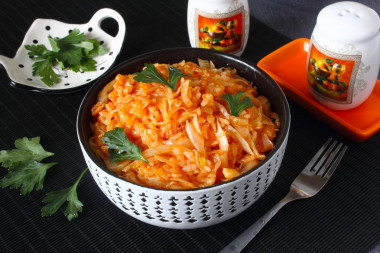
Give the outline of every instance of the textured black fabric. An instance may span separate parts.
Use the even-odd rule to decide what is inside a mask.
[[[311,36],[318,14],[325,6],[335,3],[340,1],[332,0],[321,0],[317,1],[303,0],[249,0],[250,12],[255,18],[266,24],[275,30],[289,38],[294,39],[302,37],[308,38]],[[377,0],[358,0],[354,2],[358,2],[361,3],[373,9],[378,13],[380,13],[380,2]],[[333,25],[332,21],[331,25]]]
[[[369,252],[380,243],[380,165],[380,134],[378,133],[364,143],[354,143],[343,137],[298,105],[290,101],[292,120],[288,145],[281,169],[269,189],[250,209],[233,219],[216,226],[193,230],[173,230],[154,227],[131,218],[116,207],[102,194],[89,173],[85,175],[78,189],[79,198],[85,205],[77,220],[69,223],[60,211],[52,217],[44,218],[40,216],[41,202],[47,191],[55,190],[70,186],[86,166],[76,136],[75,124],[77,111],[86,90],[64,95],[55,95],[30,92],[11,87],[4,71],[0,72],[0,149],[11,149],[15,139],[25,136],[29,137],[40,136],[43,146],[56,155],[46,160],[60,162],[47,173],[44,190],[20,197],[18,190],[0,189],[0,252],[217,252],[254,222],[286,194],[292,181],[330,135],[349,144],[349,149],[331,180],[319,194],[312,198],[295,202],[285,206],[247,247],[244,252]],[[36,18],[51,18],[70,23],[86,23],[97,10],[104,7],[110,7],[121,13],[126,20],[127,36],[118,63],[137,55],[162,48],[189,46],[186,24],[187,0],[152,1],[148,0],[133,1],[115,0],[67,0],[63,1],[33,0],[2,0],[0,10],[0,54],[13,57],[29,27]],[[259,59],[291,40],[252,17],[248,45],[242,57],[256,63]],[[115,32],[111,22],[104,24],[105,28]],[[0,167],[0,177],[4,177],[6,170]]]

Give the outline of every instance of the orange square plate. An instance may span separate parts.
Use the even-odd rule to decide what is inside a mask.
[[[359,106],[351,110],[341,111],[331,110],[318,103],[312,96],[309,90],[306,77],[306,70],[307,52],[309,43],[309,39],[302,38],[293,41],[278,49],[260,60],[257,65],[265,71],[280,85],[286,96],[307,109],[317,117],[324,121],[336,130],[352,140],[360,142],[367,139],[377,132],[380,128],[380,81],[377,80],[375,87],[369,98]]]

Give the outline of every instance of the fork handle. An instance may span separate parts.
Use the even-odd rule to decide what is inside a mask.
[[[270,220],[284,205],[290,202],[290,200],[288,196],[286,196],[274,206],[264,215],[257,221],[249,227],[229,244],[223,249],[219,252],[222,253],[238,253],[242,251],[246,246],[260,231]]]

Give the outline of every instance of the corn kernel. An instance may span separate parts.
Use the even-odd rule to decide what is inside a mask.
[[[200,166],[205,166],[206,164],[206,159],[204,157],[200,157],[202,158],[199,158],[199,162]]]
[[[226,179],[231,179],[236,177],[240,175],[239,171],[235,170],[237,169],[223,168],[223,174]]]

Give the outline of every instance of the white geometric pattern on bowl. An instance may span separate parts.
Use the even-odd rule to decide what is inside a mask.
[[[110,200],[123,211],[135,218],[141,221],[154,225],[162,227],[180,229],[191,229],[209,226],[217,224],[229,219],[244,211],[254,203],[266,190],[274,179],[278,171],[282,161],[287,143],[287,134],[286,138],[273,157],[265,162],[260,168],[250,173],[249,177],[243,177],[232,182],[225,183],[208,188],[192,190],[170,191],[150,188],[148,193],[146,187],[141,186],[127,182],[123,179],[113,176],[97,166],[89,157],[81,144],[81,146],[86,162],[95,181],[106,196]]]
[[[25,36],[23,41],[14,58],[9,58],[0,54],[0,62],[4,67],[13,86],[24,88],[35,91],[50,92],[68,92],[76,89],[95,80],[107,71],[113,64],[122,47],[126,31],[126,26],[123,17],[116,11],[108,8],[104,8],[97,11],[88,23],[84,24],[69,24],[51,19],[36,19],[31,26]],[[32,75],[32,66],[34,61],[29,58],[28,52],[24,46],[31,45],[43,44],[49,49],[51,48],[48,39],[48,35],[61,38],[69,34],[69,32],[76,28],[82,32],[89,38],[96,39],[101,42],[106,49],[106,54],[94,58],[97,62],[97,70],[85,72],[62,71],[59,67],[55,68],[55,72],[61,75],[59,83],[55,84],[51,87],[42,82],[40,77]],[[118,27],[118,34],[114,37],[105,32],[101,27],[102,21],[108,18],[116,20]]]

